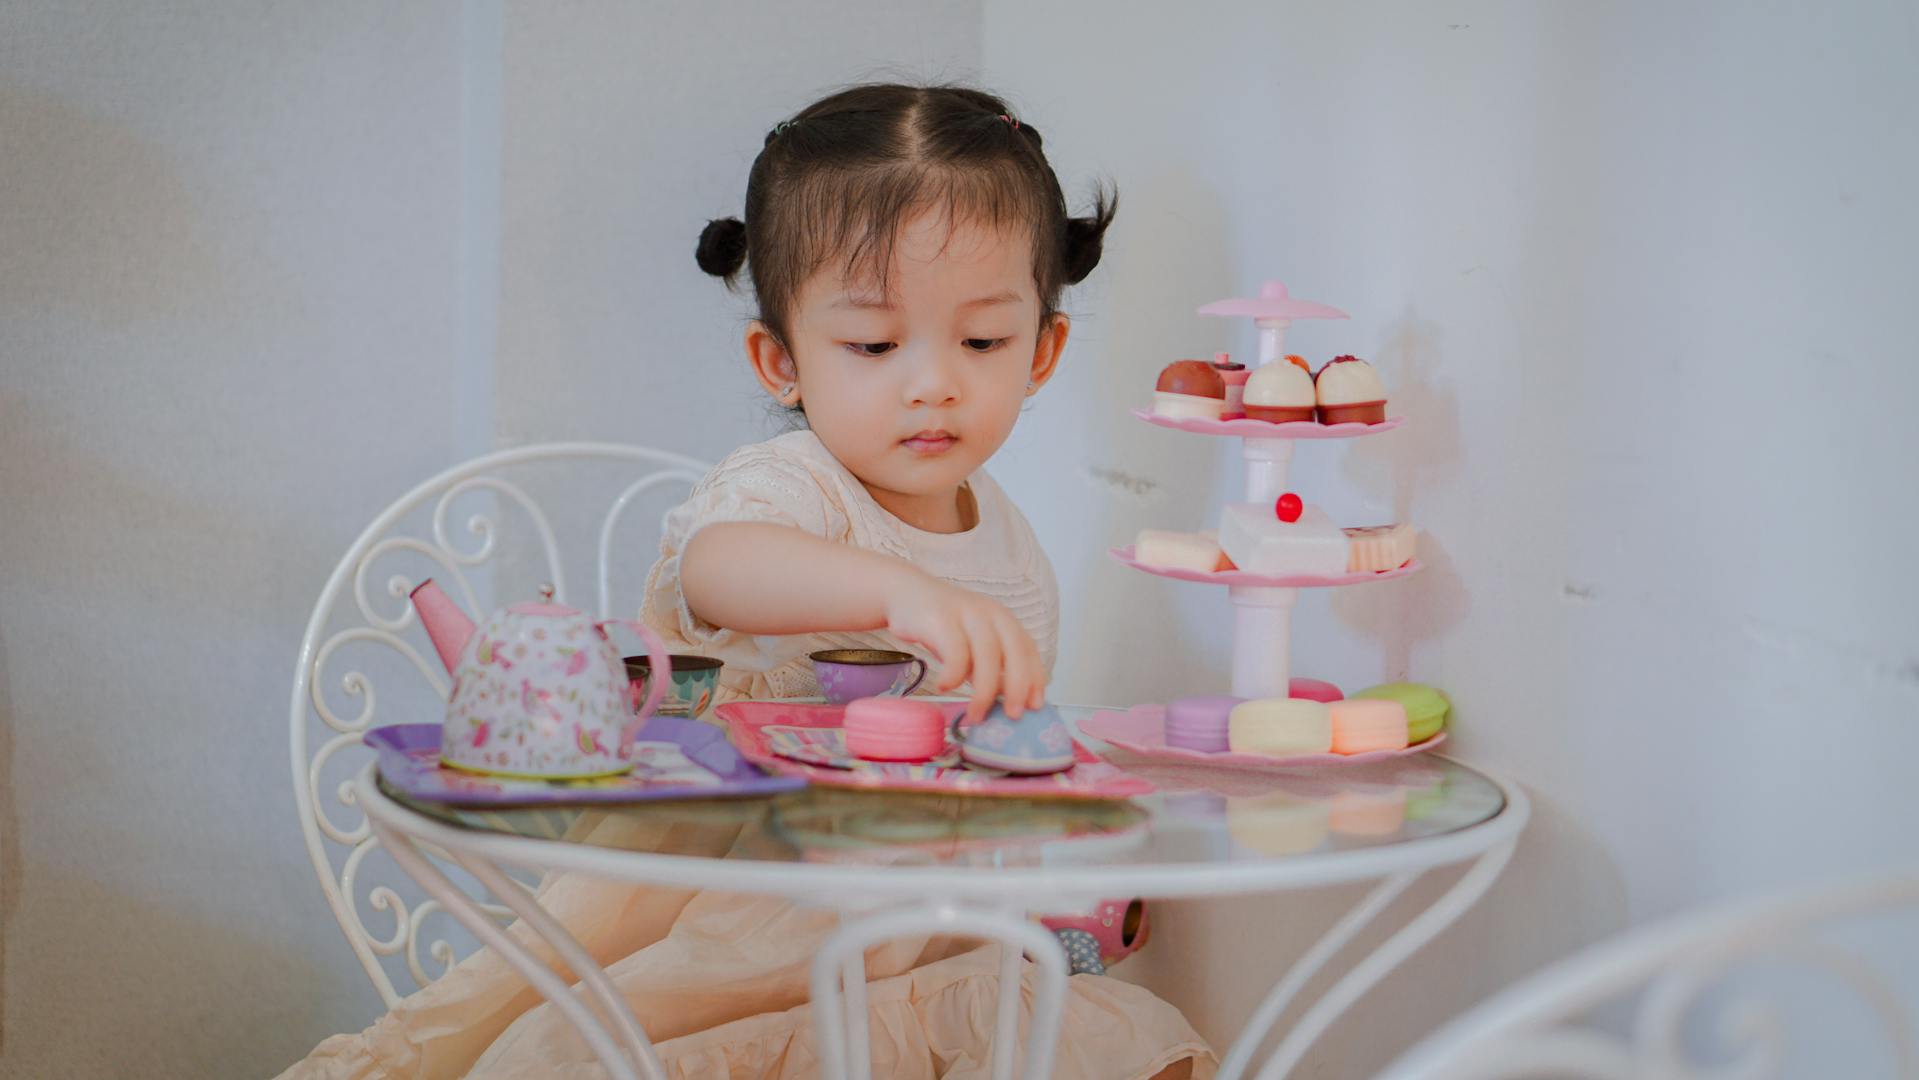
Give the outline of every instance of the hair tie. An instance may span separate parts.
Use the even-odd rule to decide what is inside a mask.
[[[1019,120],[1007,114],[998,114],[997,118],[1010,124],[1014,130],[1018,130],[1020,126]]]
[[[788,129],[801,122],[797,120],[786,121],[776,124],[768,138],[776,137]]]

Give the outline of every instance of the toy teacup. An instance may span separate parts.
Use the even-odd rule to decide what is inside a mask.
[[[660,715],[700,718],[714,701],[723,662],[716,658],[687,654],[672,654],[670,658],[670,681],[664,689],[656,712]],[[649,656],[639,655],[623,657],[627,675],[631,682],[636,706],[648,692],[652,668]]]
[[[961,730],[957,716],[954,721],[953,738],[962,746],[962,757],[968,763],[1015,774],[1043,774],[1066,770],[1074,765],[1074,744],[1070,732],[1058,711],[1051,705],[1024,712],[1017,720],[1011,717],[997,703],[978,724]]]
[[[910,695],[925,678],[928,665],[922,660],[906,652],[875,649],[838,649],[814,652],[809,656],[823,696],[831,704],[843,705],[862,698]]]

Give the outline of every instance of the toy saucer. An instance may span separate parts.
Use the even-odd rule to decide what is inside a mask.
[[[845,756],[842,726],[843,706],[787,701],[742,701],[719,706],[715,711],[745,759],[770,771],[803,779],[816,786],[1048,798],[1119,799],[1153,792],[1152,783],[1129,774],[1074,742],[1075,765],[1063,771],[1039,775],[1013,775],[969,767],[856,760],[857,765],[824,764],[785,755],[774,749],[775,734],[786,749],[831,760]]]
[[[441,724],[400,724],[371,729],[362,741],[377,751],[380,778],[404,796],[424,802],[480,807],[630,803],[669,799],[761,796],[805,787],[804,778],[773,775],[739,755],[716,726],[696,720],[656,715],[646,722],[635,745],[636,763],[631,771],[614,776],[577,780],[524,779],[479,775],[441,764]]]

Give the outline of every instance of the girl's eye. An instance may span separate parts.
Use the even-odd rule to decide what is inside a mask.
[[[1009,341],[1010,337],[983,339],[979,338],[967,339],[964,343],[967,347],[981,353],[993,351]]]
[[[892,342],[881,342],[879,343],[847,343],[847,347],[859,355],[870,357],[879,357],[896,347]]]

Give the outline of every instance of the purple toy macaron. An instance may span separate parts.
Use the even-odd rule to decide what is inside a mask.
[[[1244,700],[1236,697],[1215,695],[1182,698],[1171,702],[1166,708],[1164,725],[1165,741],[1168,746],[1203,752],[1224,752],[1229,749],[1228,718],[1233,707]]]

